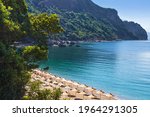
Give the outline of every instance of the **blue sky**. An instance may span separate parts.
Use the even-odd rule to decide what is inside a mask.
[[[91,0],[100,6],[107,8],[113,8],[117,10],[119,15],[121,19],[131,21],[137,22],[138,23],[145,29],[149,32],[150,32],[150,0]]]

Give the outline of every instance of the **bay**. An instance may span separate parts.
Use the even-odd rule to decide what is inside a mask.
[[[48,66],[50,67],[49,72],[67,79],[86,84],[95,88],[103,90],[108,93],[112,93],[121,99],[134,99],[143,100],[150,99],[150,41],[113,41],[111,42],[107,42],[93,43],[95,42],[87,43],[82,43],[80,47],[68,47],[64,48],[52,47],[49,48],[49,55],[48,60],[40,61],[39,63],[41,69]]]

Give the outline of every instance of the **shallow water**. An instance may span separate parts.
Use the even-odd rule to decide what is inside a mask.
[[[45,61],[42,61],[39,63],[41,68],[45,67],[50,66],[49,72],[71,80],[86,84],[95,88],[104,90],[108,93],[112,93],[122,99],[150,99],[150,41],[119,41],[117,42],[112,42],[90,43],[85,43],[81,44],[81,47],[71,47],[61,48],[53,47],[49,48],[49,59]]]

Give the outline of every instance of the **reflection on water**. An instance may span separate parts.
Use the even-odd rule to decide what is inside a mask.
[[[92,43],[87,43],[83,44],[80,48],[76,47],[58,48],[49,48],[49,59],[46,61],[41,61],[40,63],[41,67],[50,66],[49,72],[53,73],[72,80],[92,86],[98,89],[102,89],[107,92],[110,92],[118,96],[123,99],[150,99],[150,92],[149,94],[150,86],[150,42],[146,41],[121,41],[119,42],[114,42]]]

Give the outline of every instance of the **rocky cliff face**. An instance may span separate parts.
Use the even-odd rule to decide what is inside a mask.
[[[106,23],[108,23],[113,26],[116,30],[115,32],[118,36],[118,38],[129,39],[133,39],[146,40],[147,38],[147,34],[145,30],[138,24],[133,22],[129,22],[123,21],[119,18],[118,13],[115,9],[105,8],[103,8],[97,5],[90,0],[27,0],[29,3],[29,1],[33,3],[33,4],[39,8],[45,7],[46,8],[55,7],[62,10],[71,11],[78,13],[86,13],[91,15],[97,19],[98,20],[102,20]]]
[[[139,38],[140,39],[147,39],[148,38],[147,33],[139,24],[132,22],[130,22],[124,21],[125,28],[134,35],[134,36]]]

